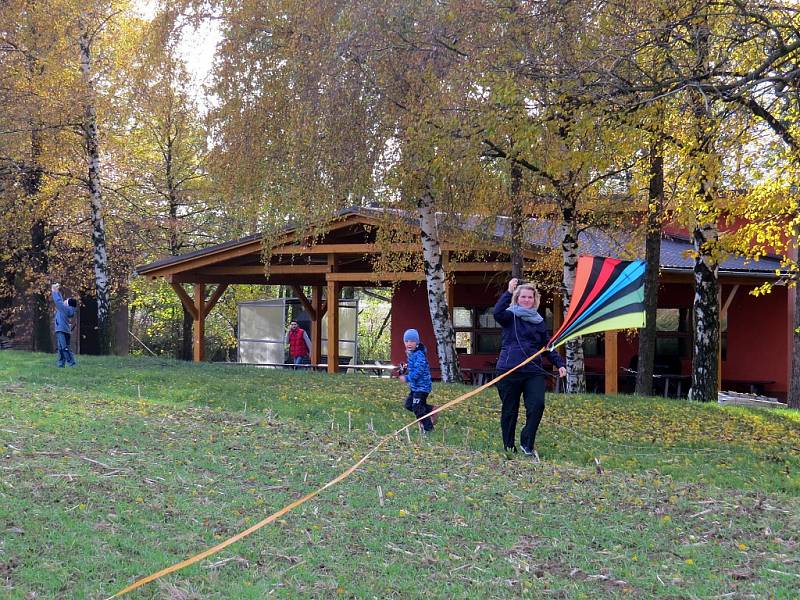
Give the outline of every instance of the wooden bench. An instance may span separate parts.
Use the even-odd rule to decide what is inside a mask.
[[[745,392],[760,395],[764,395],[764,391],[766,386],[774,384],[774,380],[739,379],[738,379],[722,379],[722,389],[737,392]]]

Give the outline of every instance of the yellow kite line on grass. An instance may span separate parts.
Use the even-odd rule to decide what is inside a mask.
[[[600,257],[580,257],[577,270],[572,302],[563,325],[546,346],[512,369],[506,371],[491,381],[440,406],[431,412],[386,435],[359,460],[336,477],[317,489],[287,505],[245,530],[210,548],[193,556],[134,582],[107,599],[117,598],[164,576],[194,564],[237,542],[317,496],[322,492],[350,476],[388,441],[425,418],[448,409],[480,393],[539,356],[547,349],[553,349],[581,334],[625,327],[642,327],[644,323],[643,291],[644,271],[644,261],[623,261]]]

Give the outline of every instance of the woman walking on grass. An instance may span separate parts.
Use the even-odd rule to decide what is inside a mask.
[[[507,291],[500,296],[494,308],[493,314],[495,321],[502,326],[502,344],[497,366],[498,373],[502,373],[512,369],[537,352],[547,344],[549,337],[543,318],[538,312],[541,295],[532,284],[519,284],[518,278],[512,278],[509,282]],[[520,434],[520,447],[526,455],[538,456],[534,446],[536,433],[544,411],[545,397],[545,373],[540,356],[498,382],[497,387],[502,404],[501,413],[501,428],[505,452],[516,452],[515,435],[521,396],[525,399],[526,423]],[[560,378],[567,375],[561,356],[552,350],[543,353],[558,370]]]

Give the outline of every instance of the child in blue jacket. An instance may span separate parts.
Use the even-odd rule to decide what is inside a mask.
[[[407,382],[410,390],[405,402],[405,408],[414,413],[417,418],[421,418],[431,412],[432,408],[427,402],[432,386],[430,370],[426,355],[426,348],[420,341],[419,334],[416,329],[409,329],[404,332],[403,339],[408,360],[406,373],[400,377],[403,381]],[[425,417],[420,423],[423,433],[433,432],[433,423],[431,417]]]

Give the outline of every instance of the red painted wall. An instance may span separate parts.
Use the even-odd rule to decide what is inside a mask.
[[[431,322],[427,298],[427,291],[425,283],[403,282],[396,287],[392,307],[392,333],[391,356],[392,362],[396,364],[407,361],[402,338],[403,332],[410,327],[419,330],[421,340],[428,350],[428,359],[432,369],[438,369],[439,365],[436,350],[436,343]],[[478,307],[494,305],[502,291],[498,288],[484,285],[460,285],[455,288],[454,306]],[[496,362],[497,355],[463,354],[458,356],[460,366],[466,368],[487,368],[487,362]]]
[[[727,356],[722,365],[722,381],[739,380],[770,380],[776,382],[765,386],[766,393],[785,398],[788,389],[790,324],[789,295],[784,287],[775,288],[772,293],[757,297],[750,295],[751,286],[740,286],[729,307],[728,324]],[[407,328],[416,328],[428,350],[428,357],[435,376],[439,365],[428,308],[425,284],[404,282],[397,286],[393,299],[392,326],[392,363],[405,362],[405,352],[401,336]],[[502,289],[476,285],[462,285],[455,288],[455,305],[472,307],[493,306]],[[694,294],[692,284],[661,284],[659,292],[659,306],[665,308],[691,308]],[[626,368],[638,351],[638,335],[620,335],[618,345],[618,365]],[[497,359],[495,355],[464,355],[459,355],[461,367],[482,369]],[[587,372],[602,373],[604,369],[604,357],[591,357],[586,360]],[[682,359],[682,373],[689,374],[691,370],[691,358]],[[725,283],[722,288],[722,300],[726,300],[733,286]],[[542,303],[548,304],[552,301],[545,296]]]
[[[772,380],[776,382],[765,386],[765,391],[769,394],[785,398],[788,390],[789,360],[789,345],[786,333],[790,328],[788,305],[789,300],[786,287],[777,287],[769,294],[756,297],[749,293],[753,288],[749,286],[740,286],[730,306],[728,316],[728,351],[727,360],[723,361],[722,381],[729,379],[751,379]],[[732,286],[723,286],[722,298],[726,298]]]
[[[393,296],[392,311],[392,329],[391,360],[395,364],[407,361],[402,338],[403,332],[410,327],[419,330],[421,340],[428,350],[428,359],[432,369],[437,370],[439,366],[435,339],[431,322],[427,299],[427,291],[424,283],[402,282],[397,287]],[[501,293],[505,290],[505,285],[498,287],[479,284],[466,284],[455,286],[454,306],[477,308],[494,306]],[[459,354],[459,363],[462,368],[487,369],[496,362],[497,354]],[[553,300],[543,293],[542,301],[543,305],[550,305]],[[439,374],[434,372],[435,377]]]

